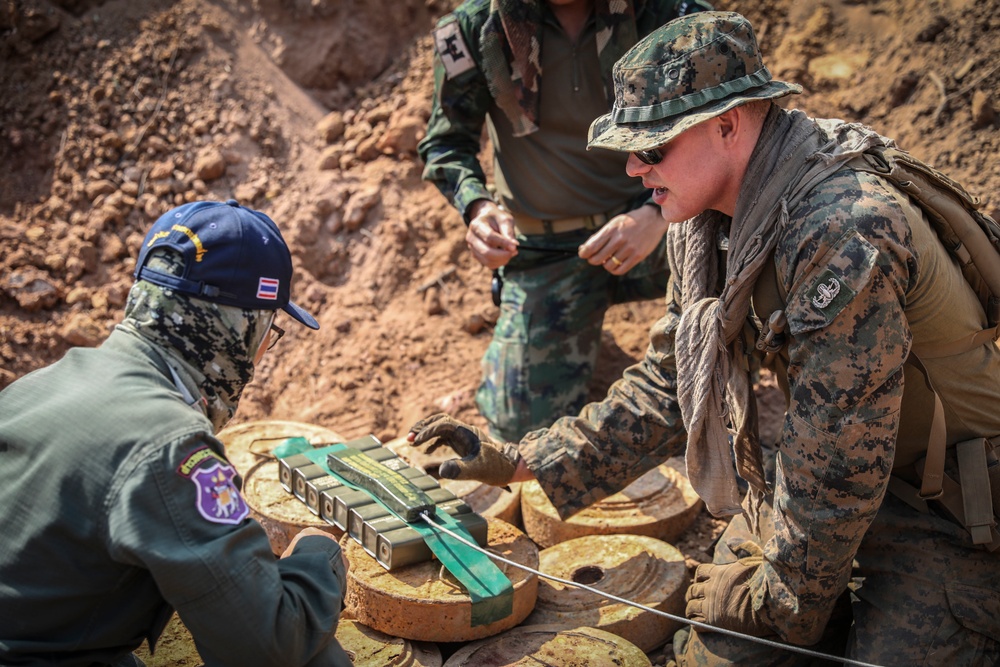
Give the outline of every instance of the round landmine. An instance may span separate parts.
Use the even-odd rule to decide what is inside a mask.
[[[477,481],[438,479],[439,484],[467,503],[473,511],[485,517],[497,518],[515,526],[521,526],[521,507],[520,490],[521,484],[509,484],[510,492],[503,488],[481,483]]]
[[[586,535],[609,534],[632,534],[645,535],[673,543],[692,525],[704,504],[697,495],[684,474],[673,465],[681,465],[672,460],[648,472],[623,490],[584,509],[566,521],[561,520],[536,480],[524,483],[521,490],[522,506],[522,518],[525,530],[532,539],[543,548]]]
[[[473,627],[471,621],[471,598],[454,577],[435,559],[387,571],[356,542],[347,536],[339,541],[349,562],[348,583],[344,604],[348,615],[363,624],[390,635],[418,641],[439,642],[464,642],[492,636],[519,624],[529,615],[536,602],[538,583],[537,575],[494,560],[513,585],[513,610],[510,616],[485,625]],[[511,561],[536,569],[538,564],[538,548],[526,535],[506,522],[490,518],[488,522],[487,544],[490,551]]]
[[[461,648],[444,663],[444,667],[478,667],[484,665],[501,665],[505,667],[536,667],[540,665],[622,665],[630,667],[651,667],[651,662],[642,650],[621,637],[602,630],[588,627],[565,629],[556,626],[534,625],[524,625],[513,629],[495,637],[475,642]]]
[[[351,659],[354,667],[441,667],[442,663],[441,651],[435,644],[411,641],[391,636],[368,627],[354,620],[340,619],[335,637]]]
[[[340,539],[344,532],[311,513],[304,503],[283,488],[279,481],[279,467],[276,459],[261,461],[252,466],[244,477],[242,493],[252,516],[262,525],[269,539],[273,552],[277,555],[282,554],[296,534],[306,527],[317,527]]]
[[[593,535],[573,539],[545,549],[539,553],[539,570],[545,574],[577,583],[678,616],[683,616],[689,576],[683,556],[675,547],[665,542],[644,535]],[[525,625],[548,625],[567,629],[585,626],[601,629],[622,637],[648,653],[668,641],[681,623],[645,610],[600,596],[592,592],[544,578],[540,579],[537,604]]]
[[[313,424],[275,420],[262,420],[249,422],[228,427],[219,432],[216,437],[223,443],[227,458],[241,476],[245,477],[250,468],[260,461],[273,458],[272,451],[286,439],[292,437],[305,437],[313,446],[343,442],[343,438],[335,432],[327,428]]]

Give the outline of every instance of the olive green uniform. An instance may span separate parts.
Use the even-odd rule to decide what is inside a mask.
[[[0,663],[7,665],[97,665],[119,663],[146,638],[152,648],[174,609],[190,631],[205,665],[351,665],[334,637],[345,585],[345,569],[337,542],[318,536],[302,538],[292,555],[276,561],[262,527],[247,516],[248,510],[236,487],[238,483],[206,416],[182,398],[184,391],[198,396],[197,386],[181,386],[155,345],[119,327],[99,349],[73,348],[61,361],[18,380],[0,394],[0,535]]]

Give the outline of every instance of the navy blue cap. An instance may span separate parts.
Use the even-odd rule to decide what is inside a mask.
[[[296,320],[313,329],[318,329],[319,325],[313,316],[289,300],[292,273],[291,255],[276,224],[265,214],[242,206],[233,199],[224,203],[205,201],[189,203],[175,208],[162,215],[147,233],[138,257],[134,275],[137,280],[143,280],[208,301],[252,310],[283,310]],[[184,270],[182,275],[173,275],[145,266],[151,252],[158,248],[169,248],[183,254]]]

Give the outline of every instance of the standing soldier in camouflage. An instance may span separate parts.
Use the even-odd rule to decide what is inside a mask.
[[[468,0],[441,21],[435,31],[435,92],[428,132],[418,149],[426,164],[424,178],[433,182],[460,212],[468,226],[466,241],[475,259],[494,272],[494,290],[500,289],[500,315],[483,362],[483,379],[475,399],[492,432],[510,441],[583,407],[598,354],[605,311],[613,304],[661,297],[668,279],[662,237],[666,227],[642,184],[624,173],[625,156],[608,151],[586,152],[586,132],[592,119],[608,110],[612,93],[610,74],[614,62],[640,38],[674,17],[706,7],[697,0]],[[484,122],[494,149],[493,184],[489,188],[478,156]]]
[[[412,428],[415,444],[449,445],[462,457],[442,464],[442,475],[504,483],[535,477],[563,518],[617,491],[685,446],[690,482],[714,515],[736,515],[716,547],[714,563],[700,565],[688,593],[687,617],[729,630],[806,647],[831,638],[838,601],[849,601],[854,625],[836,650],[854,659],[883,665],[1000,664],[1000,552],[990,488],[1000,483],[993,447],[1000,444],[1000,350],[983,307],[916,201],[869,166],[891,152],[891,141],[861,125],[811,118],[771,102],[800,88],[773,79],[762,62],[751,26],[737,13],[705,12],[671,22],[642,41],[616,64],[614,110],[593,122],[589,145],[628,152],[628,174],[641,177],[670,226],[666,236],[671,274],[666,315],[653,327],[647,356],[612,387],[606,399],[512,444],[500,443],[441,414]],[[723,634],[685,628],[674,637],[675,654],[680,665],[801,664],[802,656]],[[763,475],[749,371],[755,360],[773,364],[788,400],[772,481]],[[733,455],[750,490],[741,500],[732,466]],[[932,475],[934,443],[940,441],[944,475]],[[971,509],[986,506],[986,520],[970,521]]]

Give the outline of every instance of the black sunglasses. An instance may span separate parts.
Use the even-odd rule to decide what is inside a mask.
[[[267,349],[269,350],[273,348],[283,336],[285,334],[285,330],[277,326],[272,323],[270,326],[270,331],[274,333],[275,337],[270,342]]]
[[[663,158],[663,153],[659,147],[647,150],[633,151],[631,152],[642,162],[647,165],[653,166],[661,162]]]

